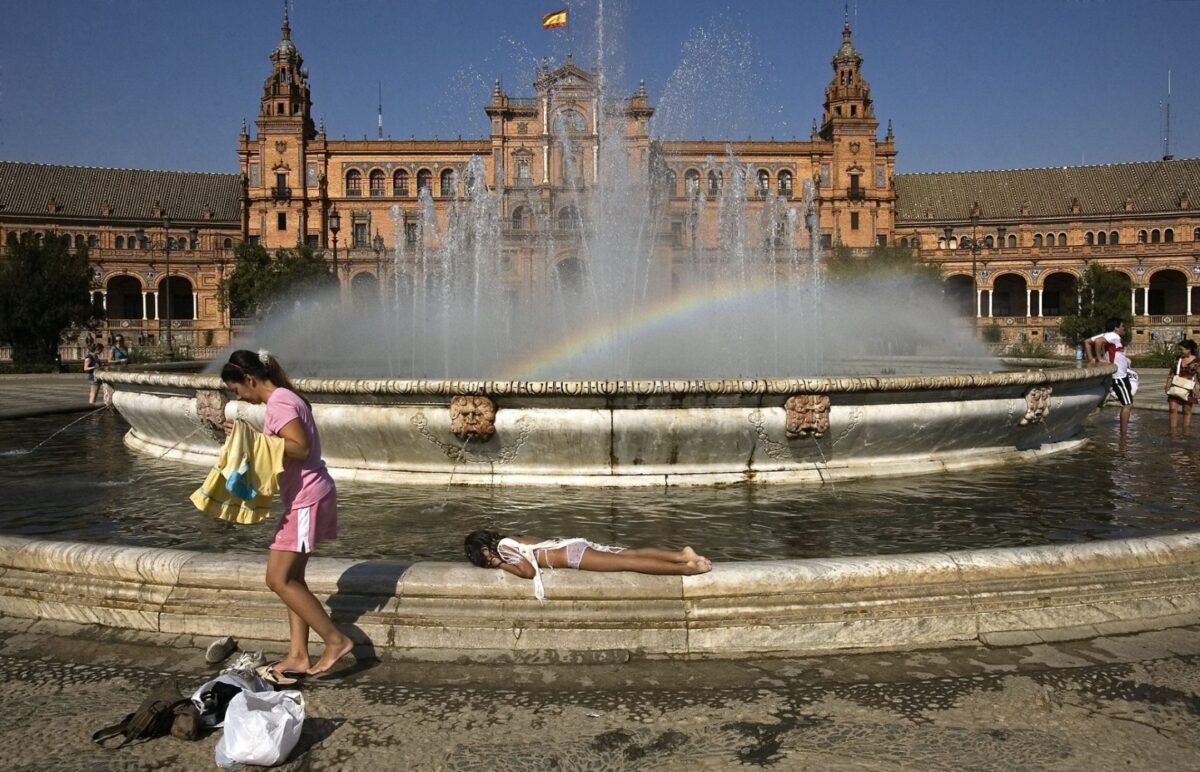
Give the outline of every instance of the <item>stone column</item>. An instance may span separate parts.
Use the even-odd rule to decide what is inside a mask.
[[[988,317],[991,318],[993,317],[994,302],[994,288],[991,290],[989,290],[988,297]]]
[[[982,317],[982,300],[983,290],[976,288],[976,317],[978,318]]]
[[[159,308],[160,304],[159,299],[159,291],[152,291],[151,294],[153,295],[155,304],[153,320],[159,320]]]
[[[107,294],[106,290],[100,290],[101,300],[101,307],[107,315]]]
[[[1039,291],[1039,299],[1038,310],[1037,315],[1039,318],[1044,316],[1043,309],[1044,311],[1044,289]]]
[[[1033,316],[1032,312],[1031,303],[1031,294],[1032,290],[1027,287],[1026,292],[1026,312],[1025,316],[1027,317]]]
[[[193,321],[198,319],[198,292],[193,291],[193,314],[192,319]]]
[[[1192,294],[1193,288],[1190,284],[1186,288],[1186,312],[1187,316],[1191,316],[1193,312],[1192,309]]]
[[[1149,315],[1149,305],[1148,298],[1149,289],[1148,285],[1143,288],[1143,309],[1144,315]]]
[[[1131,314],[1136,316],[1136,310],[1137,288],[1131,288]]]
[[[142,292],[142,297],[143,301],[142,306],[142,320],[144,321],[148,319],[148,314],[147,310],[148,306],[148,300],[149,292],[144,290]]]

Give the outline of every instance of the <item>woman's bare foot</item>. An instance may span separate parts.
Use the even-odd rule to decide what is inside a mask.
[[[711,562],[706,558],[702,556],[696,556],[696,558],[687,562],[688,574],[697,574],[706,573],[710,571],[712,567]]]
[[[693,561],[699,557],[692,547],[686,546],[679,551],[682,560],[678,561],[687,563]]]
[[[352,651],[353,643],[349,638],[343,635],[339,635],[339,639],[335,639],[326,643],[325,649],[320,659],[307,671],[311,675],[318,675],[330,671],[337,662]]]
[[[272,670],[276,673],[281,675],[286,674],[310,674],[310,663],[307,656],[300,657],[289,655],[272,666]]]

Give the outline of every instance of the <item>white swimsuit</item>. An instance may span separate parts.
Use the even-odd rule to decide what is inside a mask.
[[[526,544],[510,538],[504,538],[499,541],[497,548],[499,555],[505,562],[516,565],[523,561],[527,562],[533,567],[535,575],[533,579],[536,599],[543,601],[545,596],[537,552],[542,551],[544,559],[546,551],[565,548],[568,566],[573,569],[578,569],[584,553],[587,549],[604,552],[617,553],[622,552],[625,548],[594,543],[582,538],[554,538],[533,544]]]

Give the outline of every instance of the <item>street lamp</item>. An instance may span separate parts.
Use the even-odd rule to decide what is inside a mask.
[[[376,256],[376,277],[380,295],[381,298],[383,294],[382,260],[382,256],[384,249],[384,243],[378,229],[372,241],[374,251]]]
[[[163,214],[162,221],[162,243],[146,245],[146,249],[153,250],[161,249],[166,263],[163,273],[163,277],[158,294],[167,294],[163,299],[158,328],[158,334],[161,338],[169,359],[173,354],[173,337],[170,328],[170,218]],[[138,239],[138,245],[146,242],[146,233],[145,228],[138,228],[136,232]],[[187,233],[194,243],[198,237],[199,229],[195,228],[189,228]],[[167,335],[163,336],[163,322],[166,323]]]
[[[338,270],[338,254],[337,250],[338,242],[338,233],[340,229],[340,215],[335,206],[329,214],[329,228],[333,236],[333,266],[335,278],[340,281]]]

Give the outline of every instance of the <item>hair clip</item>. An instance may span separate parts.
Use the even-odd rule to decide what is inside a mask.
[[[258,352],[258,356],[261,363],[265,366],[269,366],[270,362],[270,355],[267,349],[260,349]]]

